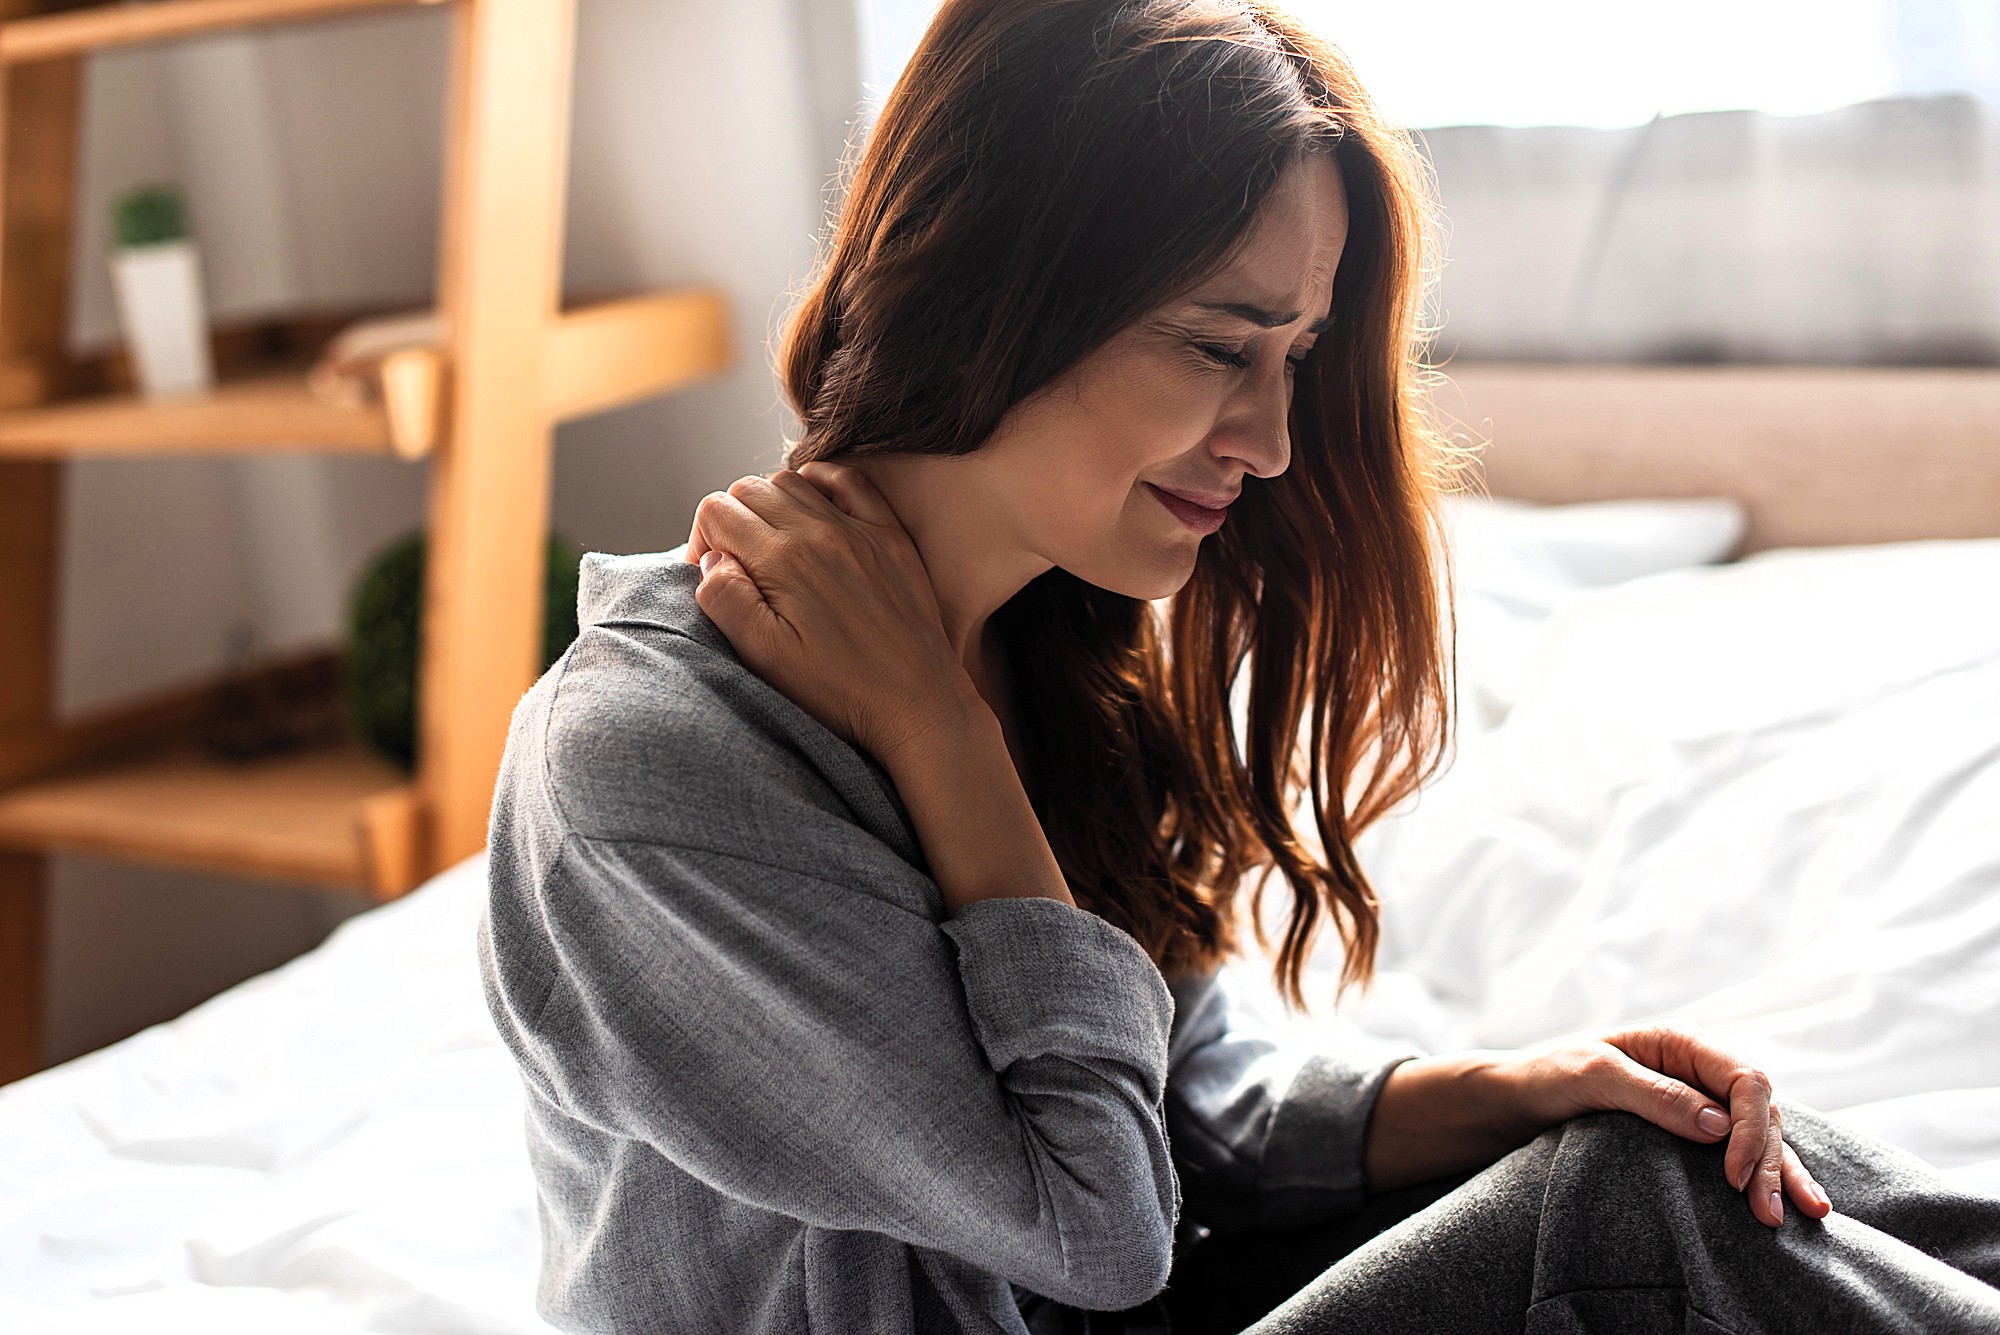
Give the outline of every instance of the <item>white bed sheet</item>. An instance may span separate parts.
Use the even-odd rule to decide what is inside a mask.
[[[1689,1020],[1763,1064],[1782,1090],[1917,1153],[1968,1186],[2000,1194],[2000,604],[2000,541],[1775,552],[1723,567],[1681,570],[1571,595],[1536,629],[1508,708],[1486,728],[1469,718],[1452,768],[1410,806],[1367,836],[1362,853],[1385,903],[1378,983],[1339,1009],[1341,1023],[1425,1050],[1530,1044],[1580,1031],[1669,1016]],[[1314,953],[1308,998],[1331,997],[1338,960],[1330,935]],[[1285,1023],[1265,978],[1243,974],[1240,991],[1251,1007]],[[1267,931],[1279,923],[1276,898],[1264,908]]]
[[[1365,853],[1388,902],[1380,984],[1364,998],[1311,1022],[1280,1013],[1260,963],[1236,968],[1231,983],[1245,1003],[1311,1041],[1399,1042],[1426,1048],[1532,1042],[1566,1031],[1672,1013],[1696,1018],[1751,1053],[1791,1092],[1921,1155],[1969,1185],[2000,1192],[2000,615],[2000,543],[1932,544],[1769,556],[1714,570],[1665,570],[1725,553],[1741,518],[1698,507],[1540,515],[1494,510],[1513,556],[1471,556],[1460,578],[1471,708],[1456,764],[1432,790],[1370,837]],[[516,1074],[485,1018],[471,949],[485,869],[476,857],[398,902],[349,921],[316,951],[125,1042],[0,1091],[0,1330],[532,1332],[537,1237]],[[1593,527],[1612,536],[1579,561],[1549,557]],[[1331,995],[1331,941],[1314,956],[1310,990]],[[1648,516],[1665,524],[1641,552],[1628,541]]]
[[[404,899],[347,921],[317,950],[121,1043],[0,1090],[0,1329],[12,1332],[370,1332],[545,1332],[532,1306],[538,1244],[517,1074],[485,1015],[471,943],[485,879],[483,855],[452,868]]]

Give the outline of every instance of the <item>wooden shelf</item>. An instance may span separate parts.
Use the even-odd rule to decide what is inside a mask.
[[[0,458],[59,458],[94,455],[219,454],[304,450],[389,454],[412,460],[428,455],[445,432],[450,366],[442,351],[411,349],[390,354],[379,369],[379,399],[357,408],[326,402],[308,388],[304,366],[272,367],[226,379],[204,394],[153,401],[131,391],[76,398],[0,411]],[[561,312],[548,321],[541,338],[542,407],[552,421],[582,416],[681,388],[722,372],[732,361],[727,299],[717,290],[696,288],[594,302]]]
[[[296,449],[389,454],[392,448],[388,416],[377,404],[354,409],[324,402],[309,391],[302,371],[221,382],[206,394],[155,401],[130,393],[104,395],[0,412],[0,458],[59,457],[100,454],[137,455],[164,453],[241,453]]]
[[[83,55],[105,48],[191,37],[204,33],[267,24],[324,18],[376,9],[411,7],[440,0],[158,0],[143,4],[104,4],[70,11],[19,19],[0,25],[0,62],[12,64]]]
[[[355,743],[248,762],[222,762],[182,743],[61,775],[35,780],[0,792],[0,846],[36,851],[70,850],[327,887],[367,890],[384,899],[411,887],[418,877],[421,805],[404,773]]]
[[[576,0],[467,0],[452,5],[436,274],[438,344],[350,358],[364,407],[322,402],[301,362],[328,356],[333,312],[284,320],[281,335],[211,329],[218,387],[198,397],[162,403],[134,395],[118,349],[93,367],[64,348],[85,66],[91,52],[271,24],[404,9],[443,0],[172,0],[84,6],[0,21],[5,153],[0,155],[0,270],[0,675],[0,1014],[0,1081],[36,1067],[46,891],[38,850],[71,849],[281,881],[365,889],[387,899],[482,847],[511,711],[538,671],[553,429],[559,421],[675,388],[723,369],[730,357],[723,301],[714,293],[655,294],[560,310]],[[418,784],[357,747],[336,745],[243,765],[221,762],[192,741],[257,751],[256,708],[210,710],[198,693],[149,702],[89,721],[54,718],[61,464],[79,455],[244,454],[289,448],[429,457],[427,586],[420,685],[425,756]],[[302,710],[296,736],[314,735]]]

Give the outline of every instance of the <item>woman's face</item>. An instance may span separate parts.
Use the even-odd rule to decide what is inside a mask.
[[[1231,520],[1226,509],[1248,476],[1275,478],[1289,463],[1288,421],[1295,367],[1328,323],[1334,277],[1346,238],[1349,217],[1338,171],[1328,154],[1311,154],[1280,178],[1232,263],[1194,290],[1137,320],[1065,374],[1011,410],[985,448],[956,462],[976,465],[981,489],[1010,516],[1016,539],[1037,556],[1098,587],[1138,598],[1168,597],[1189,580],[1203,536]]]

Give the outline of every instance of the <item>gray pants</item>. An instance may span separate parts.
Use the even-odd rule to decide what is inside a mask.
[[[1356,1215],[1292,1233],[1212,1234],[1178,1252],[1165,1294],[1128,1314],[1089,1313],[1088,1332],[1168,1329],[1175,1335],[1393,1335],[1398,1332],[1522,1333],[1621,1332],[1784,1333],[1903,1331],[1942,1335],[2000,1332],[2000,1199],[1956,1190],[1914,1156],[1839,1126],[1802,1105],[1780,1099],[1786,1138],[1831,1197],[1835,1213],[1817,1222],[1788,1205],[1784,1224],[1775,1231],[1751,1217],[1746,1197],[1726,1185],[1720,1145],[1695,1145],[1626,1112],[1576,1117],[1476,1174],[1372,1197]]]

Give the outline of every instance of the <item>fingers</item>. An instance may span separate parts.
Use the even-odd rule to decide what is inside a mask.
[[[740,562],[754,566],[758,555],[766,549],[774,533],[767,521],[733,493],[717,491],[704,496],[697,505],[689,545],[690,558],[695,564],[710,550],[729,552]]]
[[[1826,1194],[1782,1136],[1782,1115],[1774,1101],[1771,1082],[1766,1074],[1675,1024],[1617,1034],[1607,1041],[1644,1065],[1683,1079],[1715,1095],[1728,1106],[1729,1142],[1724,1157],[1724,1175],[1734,1188],[1746,1194],[1754,1217],[1774,1228],[1783,1222],[1785,1198],[1810,1217],[1822,1218],[1832,1210]],[[1712,1135],[1689,1138],[1713,1142]]]
[[[770,607],[752,577],[732,555],[717,550],[695,589],[696,602],[723,633],[741,657],[753,665],[767,656],[784,625]]]
[[[851,517],[873,524],[896,524],[900,522],[886,499],[861,470],[851,466],[824,461],[814,461],[801,465],[797,472],[823,491],[832,501]]]
[[[768,476],[753,474],[739,478],[729,486],[726,494],[740,502],[773,529],[792,528],[809,519],[822,521],[843,519],[843,514],[817,488],[790,470],[780,470]]]
[[[743,479],[749,482],[763,481],[767,483],[772,493],[781,495],[793,505],[823,520],[838,520],[846,513],[816,485],[794,470],[781,469],[762,479]],[[777,516],[781,520],[785,512],[779,509]],[[749,500],[755,509],[756,500]]]
[[[1711,1093],[1726,1104],[1731,1127],[1729,1143],[1724,1158],[1725,1177],[1735,1189],[1750,1193],[1754,1214],[1772,1223],[1768,1197],[1778,1188],[1779,1143],[1772,1131],[1771,1085],[1764,1073],[1676,1027],[1657,1026],[1612,1035],[1607,1041],[1644,1065],[1688,1081]]]
[[[860,469],[825,461],[812,461],[797,469],[780,469],[768,475],[747,475],[734,481],[725,492],[710,493],[699,505],[683,559],[697,565],[707,551],[729,546],[722,535],[733,534],[742,542],[757,541],[761,534],[742,525],[747,513],[773,529],[790,528],[806,517],[835,522],[843,516],[871,524],[900,526],[891,506]],[[740,557],[755,563],[757,552],[747,547],[735,549]],[[725,505],[724,500],[734,500],[740,510]]]
[[[1767,1106],[1763,1137],[1756,1157],[1748,1191],[1753,1214],[1764,1222],[1774,1227],[1782,1223],[1784,1214],[1782,1194],[1783,1144],[1780,1115],[1774,1106]]]
[[[1782,1173],[1786,1194],[1805,1215],[1814,1218],[1824,1218],[1831,1213],[1831,1203],[1824,1190],[1805,1167],[1795,1151],[1789,1144],[1782,1144]]]
[[[838,518],[846,512],[820,487],[795,470],[783,469],[768,475],[773,486],[786,492],[800,505],[816,514],[826,518]]]
[[[1677,1079],[1641,1064],[1615,1047],[1606,1051],[1605,1064],[1599,1075],[1607,1104],[1636,1114],[1684,1138],[1708,1144],[1719,1140],[1731,1129],[1728,1113],[1706,1094]]]
[[[1749,1191],[1753,1186],[1752,1180],[1760,1164],[1764,1161],[1765,1143],[1770,1131],[1770,1085],[1760,1072],[1748,1071],[1737,1079],[1726,1091],[1732,1123],[1731,1135],[1724,1159],[1725,1176],[1738,1191]]]

